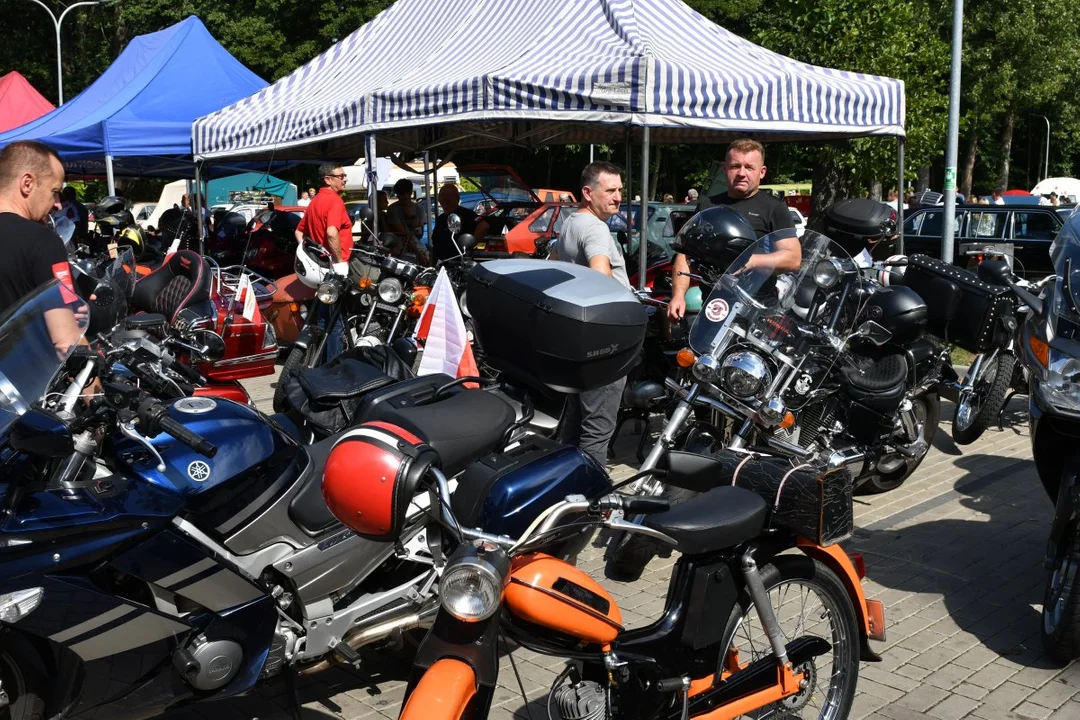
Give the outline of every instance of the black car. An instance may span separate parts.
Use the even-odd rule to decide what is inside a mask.
[[[954,230],[954,263],[963,266],[969,265],[969,258],[964,253],[968,245],[977,246],[981,244],[1012,244],[1016,269],[1028,277],[1038,278],[1053,272],[1048,249],[1063,224],[1064,219],[1053,206],[1012,205],[958,206],[955,211]],[[917,209],[904,218],[904,250],[906,254],[922,253],[940,259],[942,227],[944,207],[931,207]]]

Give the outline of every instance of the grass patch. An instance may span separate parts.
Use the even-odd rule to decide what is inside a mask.
[[[975,355],[959,347],[954,347],[951,352],[951,361],[954,366],[961,365],[969,367],[975,356]]]

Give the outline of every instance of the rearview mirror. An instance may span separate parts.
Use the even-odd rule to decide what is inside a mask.
[[[462,248],[467,251],[475,247],[477,243],[477,239],[471,234],[465,233],[457,236],[457,241]]]
[[[452,234],[456,234],[460,233],[462,225],[461,217],[454,213],[450,213],[447,218],[447,227]]]
[[[208,330],[198,330],[193,333],[192,338],[195,345],[205,348],[200,354],[209,361],[216,361],[224,357],[226,349],[225,342],[222,337],[215,332]]]
[[[982,260],[979,266],[979,274],[984,276],[991,277],[1008,286],[1010,280],[1008,264],[1005,260],[992,259]]]
[[[891,339],[892,335],[891,331],[875,321],[866,321],[856,330],[852,337],[865,337],[877,346],[882,346]]]
[[[393,233],[389,232],[381,232],[379,235],[379,243],[388,250],[392,252],[398,252],[404,245],[403,240]]]

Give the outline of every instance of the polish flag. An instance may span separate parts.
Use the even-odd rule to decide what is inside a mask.
[[[237,289],[237,302],[242,303],[242,316],[250,322],[257,324],[261,323],[262,319],[255,293],[250,277],[246,273],[241,276]]]
[[[479,372],[452,284],[445,269],[441,268],[438,277],[431,290],[413,336],[423,342],[424,350],[417,374],[422,375],[442,373],[455,377],[478,376]]]

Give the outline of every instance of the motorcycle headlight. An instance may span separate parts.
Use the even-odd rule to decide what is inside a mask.
[[[1038,384],[1040,395],[1045,402],[1055,407],[1075,412],[1080,412],[1080,359],[1066,354],[1052,347],[1049,351],[1049,366],[1045,382]]]
[[[319,301],[324,304],[329,305],[336,303],[340,295],[340,290],[336,283],[331,281],[327,281],[320,284],[316,294]]]
[[[381,301],[388,304],[395,304],[400,301],[403,295],[403,286],[400,280],[396,278],[385,278],[379,282],[377,290],[378,295]]]
[[[453,563],[444,571],[439,588],[440,600],[443,608],[455,618],[464,622],[479,622],[492,616],[499,607],[502,599],[503,585],[501,576],[490,564],[479,558],[469,557]]]
[[[721,366],[721,386],[724,390],[741,399],[748,399],[760,394],[771,380],[771,374],[763,358],[756,353],[745,351],[731,353],[725,358]]]
[[[714,383],[719,379],[720,365],[719,361],[711,355],[706,354],[698,357],[692,368],[692,372],[695,378],[706,383]]]
[[[814,281],[820,288],[829,289],[835,287],[840,281],[842,274],[842,268],[840,262],[834,258],[825,258],[817,262],[814,269]]]

